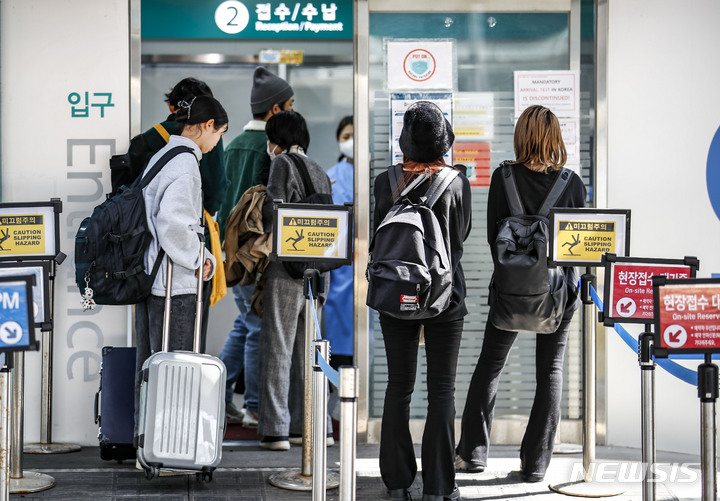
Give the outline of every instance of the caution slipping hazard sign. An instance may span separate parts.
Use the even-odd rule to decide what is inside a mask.
[[[282,216],[281,221],[280,233],[281,254],[287,255],[310,256],[338,256],[338,249],[337,242],[340,236],[338,217],[310,217]]]

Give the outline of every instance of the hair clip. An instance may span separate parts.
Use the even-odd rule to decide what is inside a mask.
[[[178,106],[184,109],[187,109],[187,118],[189,121],[190,117],[191,107],[194,102],[197,96],[193,96],[193,97],[189,103],[184,100],[182,100],[178,102]]]

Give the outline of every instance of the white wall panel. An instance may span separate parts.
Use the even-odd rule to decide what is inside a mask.
[[[102,345],[126,346],[127,307],[106,307],[83,313],[80,307],[80,296],[74,284],[74,235],[80,222],[104,197],[110,186],[108,159],[112,153],[128,149],[129,107],[128,0],[3,0],[0,5],[2,108],[2,202],[38,201],[60,196],[63,202],[60,227],[61,249],[69,257],[58,269],[55,291],[53,442],[68,442],[89,445],[97,444],[97,429],[93,421],[93,397],[97,389],[100,354]],[[25,442],[39,441],[40,432],[40,353],[28,353],[26,359]],[[88,106],[88,117],[73,117],[68,95],[78,93],[83,104],[87,92],[89,105],[107,102],[107,97],[95,94],[110,93],[113,107]],[[69,149],[70,141],[80,141],[79,145]]]
[[[720,64],[717,54],[720,38],[717,22],[720,17],[720,3],[715,0],[680,2],[669,0],[610,0],[609,5],[608,88],[608,207],[632,209],[631,255],[642,257],[680,258],[688,254],[699,257],[701,278],[720,272],[720,224],[709,202],[706,181],[706,161],[711,140],[720,125],[720,102],[717,98]],[[613,332],[608,332],[608,443],[615,445],[640,446],[640,379],[636,356]],[[657,369],[657,449],[699,453],[699,403],[696,388],[680,381]],[[695,370],[700,361],[686,363]]]

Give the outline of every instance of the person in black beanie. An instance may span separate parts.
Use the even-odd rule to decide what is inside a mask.
[[[379,457],[381,474],[390,499],[410,500],[409,489],[418,470],[409,425],[409,408],[417,371],[417,353],[423,328],[426,348],[428,411],[422,442],[423,501],[457,500],[460,495],[455,483],[454,464],[454,429],[455,411],[454,398],[456,367],[464,320],[467,310],[465,303],[466,287],[461,262],[463,243],[471,231],[471,192],[468,180],[462,171],[452,182],[432,208],[440,224],[443,237],[449,249],[453,274],[452,298],[449,306],[436,317],[424,320],[401,320],[380,312],[379,316],[388,363],[388,380],[384,403]],[[388,170],[375,179],[374,189],[375,205],[373,226],[377,229],[399,196],[405,196],[416,202],[425,194],[435,175],[441,170],[455,168],[446,165],[442,157],[450,148],[454,140],[452,128],[436,104],[421,100],[410,106],[405,113],[399,144],[403,153],[402,176],[395,191],[391,187]],[[405,189],[422,174],[429,174],[428,178],[404,194]]]

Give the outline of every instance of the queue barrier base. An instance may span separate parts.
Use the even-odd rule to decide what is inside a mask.
[[[615,485],[611,483],[601,482],[592,482],[580,481],[578,482],[570,482],[547,486],[553,491],[568,496],[588,498],[597,498],[618,496],[625,493],[626,489],[621,486]]]
[[[56,482],[54,478],[45,474],[37,472],[23,470],[23,477],[19,478],[9,478],[9,492],[12,494],[20,494],[40,492],[48,489],[54,486]]]
[[[303,475],[300,469],[290,469],[271,475],[268,480],[270,484],[276,487],[289,490],[302,491],[312,491],[313,479],[312,475]],[[326,489],[329,490],[339,487],[339,473],[332,470],[327,470],[326,475]]]
[[[55,454],[76,452],[81,450],[81,446],[76,444],[60,443],[31,443],[23,445],[23,452],[30,454]]]

